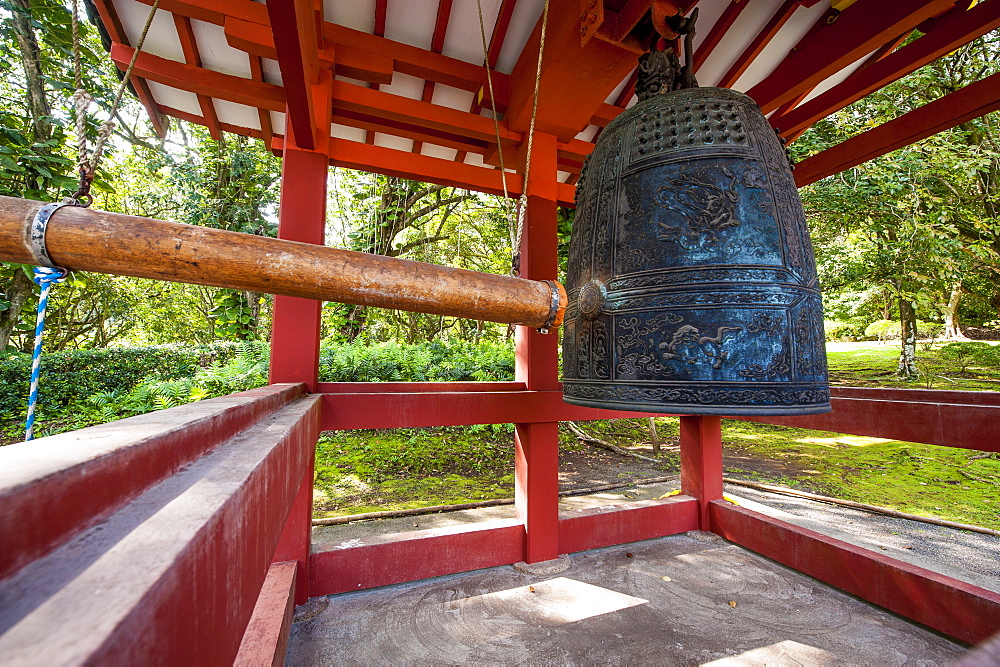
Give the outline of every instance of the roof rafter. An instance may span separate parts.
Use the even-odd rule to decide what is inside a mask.
[[[321,46],[316,28],[316,4],[311,0],[270,0],[266,5],[274,40],[277,58],[281,72],[287,107],[286,116],[286,132],[291,129],[298,147],[310,150],[315,149],[321,140],[321,132],[329,133],[329,128],[318,127],[312,87],[319,81],[319,50]]]
[[[1000,87],[1000,72],[942,97],[884,124],[856,136],[800,162],[793,173],[798,186],[802,187],[933,135],[989,113],[1000,109],[1000,96],[996,95]]]
[[[696,73],[719,44],[740,15],[749,5],[751,0],[732,0],[701,43],[694,53],[692,68]]]
[[[1000,27],[1000,2],[992,1],[979,3],[966,10],[957,7],[935,22],[929,32],[853,74],[844,81],[822,94],[773,121],[776,126],[780,127],[784,136],[790,136],[803,131],[817,121],[880,88],[906,75],[985,34]]]
[[[790,52],[771,74],[746,93],[760,105],[764,113],[770,112],[881,46],[886,40],[885,34],[897,35],[940,13],[954,5],[954,0],[913,0],[909,2],[884,2],[880,0],[859,0],[838,15],[834,22],[813,31],[796,46]]]
[[[431,42],[431,51],[440,54],[442,51],[453,4],[453,0],[439,0],[438,10],[435,21],[435,26]],[[421,100],[428,103],[432,101],[435,84],[433,80],[425,80],[422,93]],[[422,145],[421,141],[415,141],[412,150],[415,153],[420,153]]]
[[[718,83],[718,87],[729,88],[733,86],[740,77],[749,67],[757,56],[763,51],[800,5],[799,0],[784,0],[761,30],[739,56],[729,69],[722,77]]]
[[[190,18],[174,14],[173,16],[174,22],[184,55],[186,64],[196,67],[201,68],[202,64]],[[198,94],[197,98],[207,127],[209,131],[211,138],[217,141],[221,139],[221,130],[217,113],[211,98],[203,94]]]

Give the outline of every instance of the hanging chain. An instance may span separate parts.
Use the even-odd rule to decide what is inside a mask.
[[[133,70],[161,0],[154,0],[129,64],[121,80],[109,112],[109,118],[100,125],[92,153],[88,155],[86,135],[86,116],[90,106],[94,100],[91,94],[82,88],[82,64],[79,29],[79,13],[78,0],[72,0],[72,29],[75,90],[71,98],[74,105],[75,121],[78,143],[78,166],[80,178],[78,190],[69,198],[74,204],[85,207],[90,205],[93,200],[90,189],[105,146],[115,126],[114,119],[120,107]]]

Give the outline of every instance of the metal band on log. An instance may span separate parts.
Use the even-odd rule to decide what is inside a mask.
[[[71,269],[253,291],[290,296],[545,328],[561,324],[567,298],[561,285],[551,281],[534,281],[204,227],[67,206],[52,214],[44,241],[54,264]],[[30,226],[42,202],[0,196],[0,261],[37,264],[30,242]]]

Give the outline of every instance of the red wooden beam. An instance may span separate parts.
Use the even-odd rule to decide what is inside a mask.
[[[667,499],[629,502],[625,504],[565,511],[560,513],[558,529],[560,553],[569,553],[666,536],[699,529],[697,500],[686,496],[674,496]]]
[[[762,29],[738,57],[730,68],[721,78],[717,86],[723,88],[731,88],[756,58],[766,47],[798,8],[800,4],[799,0],[784,0]],[[748,5],[749,0],[745,0]]]
[[[723,537],[785,565],[964,642],[975,643],[985,640],[1000,628],[1000,594],[924,569],[819,533],[720,501],[711,503],[712,530]]]
[[[201,115],[187,112],[163,105],[158,105],[159,109],[164,115],[200,125],[207,126],[208,121]],[[263,140],[265,138],[264,133],[256,129],[219,122],[219,128],[224,132],[250,137]],[[265,111],[257,110],[261,113],[268,113]]]
[[[739,419],[803,428],[986,451],[1000,452],[1000,395],[996,392],[931,392],[920,390],[903,390],[836,388],[832,391],[832,412],[820,415],[793,417],[756,417]]]
[[[887,3],[880,0],[859,0],[840,14],[836,21],[813,32],[801,41],[769,76],[746,93],[760,105],[763,113],[769,113],[797,95],[822,81],[881,46],[887,38],[908,31],[921,22],[938,14],[954,4],[954,0],[915,0],[911,2]]]
[[[136,60],[133,72],[149,80],[180,89],[257,108],[285,112],[284,89],[279,86],[188,65],[147,53],[140,53]],[[111,59],[121,66],[127,66],[135,49],[115,42],[111,49]]]
[[[726,34],[741,14],[749,5],[752,0],[732,0],[715,23],[699,46],[695,51],[693,61],[693,68],[696,73],[715,49],[722,41]]]
[[[776,127],[780,127],[783,135],[789,136],[807,128],[820,119],[860,99],[870,93],[910,73],[973,40],[1000,27],[1000,4],[991,1],[979,3],[968,9],[956,8],[934,23],[930,32],[894,52],[854,73],[844,81],[808,102],[773,121]]]
[[[581,47],[578,21],[565,18],[579,16],[579,0],[551,0],[550,17],[542,65],[536,126],[538,132],[555,135],[560,141],[568,141],[589,123],[595,111],[635,66],[634,53],[620,46],[594,38]],[[530,122],[535,91],[536,70],[541,30],[541,19],[530,36],[512,73],[511,101],[506,117],[511,128],[522,131],[526,130]]]
[[[176,472],[215,447],[303,394],[300,384],[267,387],[174,409],[131,418],[106,426],[100,426],[3,447],[5,479],[0,484],[0,529],[5,546],[0,552],[0,579],[6,578],[30,562],[41,557],[77,534],[102,520],[154,484]],[[37,462],[39,447],[49,447],[53,456]],[[88,441],[88,435],[100,436]]]
[[[323,430],[339,430],[503,423],[521,423],[647,417],[647,413],[600,410],[569,405],[563,402],[561,391],[484,391],[443,394],[439,392],[427,393],[357,393],[324,395]]]
[[[497,520],[461,526],[409,532],[400,535],[368,537],[358,541],[360,545],[316,552],[311,557],[310,596],[319,596],[360,590],[477,569],[511,564],[524,560],[524,527],[516,520]]]
[[[282,562],[271,565],[241,643],[239,651],[233,665],[239,667],[258,667],[264,665],[283,665],[290,633],[294,607],[294,594],[296,583],[296,562]]]
[[[175,27],[184,55],[186,64],[194,67],[201,68],[202,64],[190,18],[179,15],[173,15]],[[203,94],[198,94],[197,98],[207,127],[209,131],[211,138],[217,141],[221,139],[221,130],[218,117],[211,98]]]
[[[796,184],[801,187],[875,158],[996,110],[1000,109],[1000,74],[996,74],[936,100],[871,130],[865,132],[798,163],[794,173]]]
[[[311,0],[271,0],[266,6],[274,39],[276,53],[282,76],[282,84],[287,102],[286,119],[287,131],[293,131],[298,147],[312,151],[316,148],[321,132],[328,133],[329,128],[318,128],[314,116],[313,85],[318,82],[318,56],[319,42],[316,30],[315,3]]]

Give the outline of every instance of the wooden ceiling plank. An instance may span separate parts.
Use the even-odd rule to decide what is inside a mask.
[[[769,76],[748,91],[748,95],[756,101],[764,113],[768,113],[878,48],[892,37],[914,27],[921,22],[940,13],[954,4],[954,0],[914,0],[910,2],[884,2],[880,0],[859,0],[838,15],[837,20],[811,33],[799,43]]]
[[[942,97],[921,107],[808,158],[797,164],[794,173],[796,184],[801,187],[835,174],[963,123],[1000,109],[1000,72]]]
[[[198,50],[197,43],[190,17],[174,14],[173,18],[175,26],[185,59],[186,64],[199,68],[203,66]],[[222,139],[222,131],[220,127],[218,115],[211,98],[202,94],[197,94],[198,100],[206,126],[212,139],[218,141]]]
[[[142,52],[136,60],[133,72],[139,76],[164,85],[248,106],[282,112],[286,109],[283,89],[279,86],[188,65]],[[134,48],[113,42],[110,57],[121,67],[126,67],[131,59]]]
[[[817,121],[931,62],[979,37],[1000,27],[1000,1],[980,2],[968,10],[957,8],[938,20],[930,32],[924,35],[853,74],[841,83],[806,103],[790,111],[775,123],[788,135],[803,131]]]
[[[705,38],[695,51],[692,66],[695,74],[715,49],[721,42],[732,26],[752,0],[732,0],[709,31]]]
[[[721,78],[717,86],[723,88],[731,88],[741,76],[766,47],[799,7],[799,0],[784,0],[761,30],[739,56],[730,68]]]
[[[321,129],[316,126],[314,115],[313,86],[318,80],[319,65],[318,58],[319,43],[316,29],[315,6],[312,0],[270,0],[266,6],[274,39],[275,48],[287,104],[286,125],[293,131],[297,147],[309,150],[316,149]]]
[[[134,73],[129,80],[140,102],[146,110],[156,135],[161,138],[165,138],[169,129],[169,121],[156,102],[145,80]],[[122,23],[111,1],[95,3],[99,15],[113,42],[125,44],[130,44]],[[124,71],[128,65],[119,68]]]

